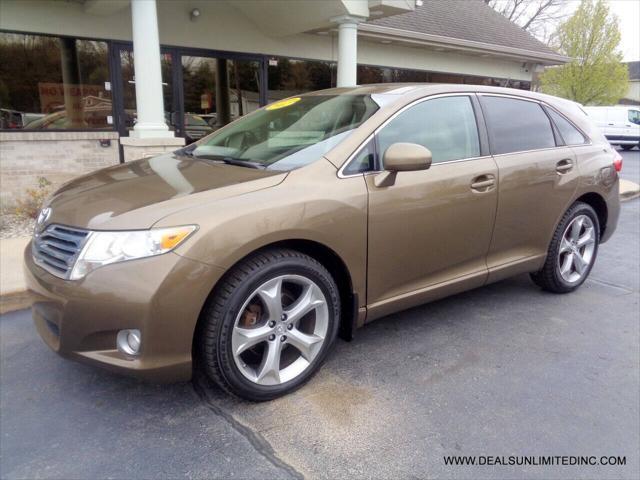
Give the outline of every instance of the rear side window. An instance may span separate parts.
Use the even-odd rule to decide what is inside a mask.
[[[555,140],[550,120],[539,104],[529,101],[503,97],[481,96],[483,110],[486,116],[493,154],[499,154],[555,147]]]
[[[432,99],[421,102],[409,108],[390,121],[378,134],[379,151],[382,156],[388,147],[392,144],[398,142],[416,143],[431,150],[433,163],[477,157],[480,155],[480,148],[478,131],[471,99],[467,96],[452,96]]]
[[[547,111],[558,129],[566,145],[577,145],[584,144],[586,140],[580,131],[561,115],[549,108]]]

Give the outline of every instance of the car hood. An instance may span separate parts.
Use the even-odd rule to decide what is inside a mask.
[[[78,227],[103,230],[148,228],[165,216],[193,206],[270,187],[279,184],[286,176],[286,172],[269,171],[208,161],[169,153],[153,158],[135,161],[100,170],[73,180],[65,184],[52,196],[47,205],[51,210],[46,222]]]

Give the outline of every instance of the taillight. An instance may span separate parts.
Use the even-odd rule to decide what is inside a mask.
[[[623,162],[623,158],[617,150],[614,150],[614,154],[613,165],[616,171],[616,172],[620,172],[622,170]]]

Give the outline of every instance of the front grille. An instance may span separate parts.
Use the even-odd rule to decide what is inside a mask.
[[[35,262],[40,266],[56,276],[63,278],[68,278],[78,255],[85,243],[89,233],[88,231],[59,225],[49,225],[46,229],[41,232],[34,235],[32,246],[32,254]]]

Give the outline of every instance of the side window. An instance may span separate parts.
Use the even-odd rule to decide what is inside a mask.
[[[347,167],[343,171],[343,175],[349,175],[361,173],[373,170],[375,169],[375,152],[373,139],[358,152],[358,153],[350,162]]]
[[[504,97],[482,96],[481,99],[487,122],[493,154],[499,154],[555,147],[555,139],[550,121],[540,105],[534,102]]]
[[[478,131],[471,99],[467,96],[453,96],[427,100],[409,108],[397,116],[378,133],[379,150],[382,159],[387,148],[392,144],[398,142],[416,143],[426,147],[432,152],[432,159],[433,163],[476,157],[480,155],[480,148]]]
[[[630,109],[629,111],[628,109],[628,118],[629,122],[634,123],[632,124],[640,125],[640,111],[638,110],[634,110]]]
[[[586,140],[580,131],[575,128],[570,122],[561,115],[554,111],[553,109],[547,108],[547,111],[560,133],[567,146],[568,145],[577,145],[584,144]]]

